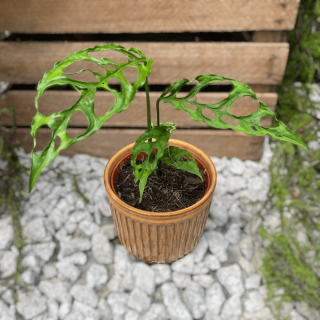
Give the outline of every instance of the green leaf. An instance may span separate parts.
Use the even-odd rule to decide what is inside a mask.
[[[199,76],[192,80],[184,79],[176,82],[164,91],[158,100],[167,103],[171,103],[176,110],[183,110],[189,113],[189,116],[196,121],[203,121],[213,128],[224,129],[231,129],[255,136],[261,136],[267,134],[279,140],[287,141],[309,149],[307,145],[290,131],[281,121],[277,120],[275,114],[262,102],[257,99],[256,95],[248,85],[234,80],[211,74],[205,74]],[[197,102],[197,99],[192,100],[201,89],[211,83],[221,81],[227,81],[233,83],[233,88],[228,97],[219,103],[213,104],[202,104]],[[258,110],[250,115],[238,117],[230,114],[230,109],[235,100],[247,96],[259,102],[260,106]],[[182,98],[176,97],[183,85],[194,80],[199,82],[188,95]],[[267,128],[260,125],[260,119],[266,116],[272,116],[277,127],[273,127]],[[235,126],[228,124],[221,120],[222,115],[238,121],[239,125]],[[211,110],[215,113],[214,119],[210,119],[204,116],[202,112],[205,108]],[[185,103],[192,104],[198,108],[193,111],[186,106]]]
[[[147,58],[138,50],[134,48],[126,49],[122,46],[111,44],[107,44],[103,46],[98,46],[79,51],[72,54],[62,61],[56,63],[53,68],[45,73],[37,88],[37,94],[35,100],[35,104],[37,112],[33,119],[31,127],[31,134],[34,138],[34,146],[31,157],[32,162],[29,185],[29,192],[31,191],[43,168],[49,165],[59,153],[62,150],[67,148],[73,144],[90,136],[100,128],[112,115],[126,110],[139,88],[144,85],[146,78],[151,72],[151,68],[152,60]],[[72,106],[67,109],[53,114],[47,117],[40,113],[38,109],[38,100],[45,90],[53,86],[64,86],[70,85],[79,92],[80,96],[79,100]],[[85,61],[92,62],[100,66],[103,70],[104,74],[100,74],[90,69],[83,69],[78,72],[71,74],[78,74],[89,70],[97,79],[97,82],[87,82],[74,80],[68,77],[69,73],[64,73],[63,69],[77,61]],[[76,110],[83,111],[89,122],[88,128],[86,132],[73,139],[68,136],[66,130],[69,121],[72,115]],[[94,111],[94,97],[97,89],[103,89],[112,92],[115,96],[115,102],[112,108],[102,116],[97,116]],[[38,129],[43,126],[49,126],[52,130],[52,135],[48,146],[38,155],[35,154],[36,140],[36,136]],[[105,58],[95,59],[88,54],[92,52],[107,51],[112,50],[122,53],[128,57],[127,63],[115,63]],[[134,85],[129,84],[123,75],[123,70],[128,67],[134,67],[138,69],[138,77]],[[116,77],[120,82],[121,91],[109,88],[108,80]],[[60,136],[61,142],[59,147],[55,150],[55,140]],[[108,66],[112,66],[114,70],[108,69]]]
[[[202,182],[204,180],[203,179],[199,169],[195,160],[191,154],[186,150],[179,149],[178,147],[170,146],[170,147],[166,149],[161,159],[160,160],[164,163],[168,165],[172,166],[178,169],[186,171],[194,174],[201,178]],[[184,156],[186,156],[191,160],[184,162],[179,160]]]
[[[139,203],[141,203],[142,199],[143,192],[146,185],[148,176],[153,173],[157,166],[158,160],[161,159],[165,150],[169,146],[168,142],[171,134],[175,127],[172,123],[167,123],[163,124],[160,124],[160,126],[156,126],[147,131],[138,138],[134,146],[132,151],[132,155],[131,164],[133,168],[133,172],[135,179],[136,184],[139,178],[140,182],[139,185],[140,195],[140,199]],[[142,152],[147,153],[147,157],[143,163],[138,165],[136,163],[137,155]],[[152,152],[155,147],[156,151],[155,159],[152,159]],[[151,139],[155,139],[155,141],[148,141]]]

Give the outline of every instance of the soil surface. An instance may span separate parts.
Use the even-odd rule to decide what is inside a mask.
[[[162,163],[161,166],[162,175],[158,178],[153,174],[149,175],[142,199],[142,203],[139,203],[140,194],[139,187],[139,179],[136,185],[134,182],[133,168],[130,163],[130,162],[122,166],[121,170],[115,182],[115,189],[121,200],[131,206],[141,210],[153,212],[167,212],[180,210],[188,207],[196,203],[201,200],[205,193],[205,184],[206,174],[202,171],[203,183],[197,175],[181,170],[175,168]],[[137,160],[136,164],[141,164],[143,160]],[[189,161],[188,159],[182,158],[181,161]]]

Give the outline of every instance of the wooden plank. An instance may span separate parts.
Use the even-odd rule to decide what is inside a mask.
[[[216,42],[199,42],[195,43],[187,42],[180,43],[148,42],[135,42],[127,43],[123,42],[119,44],[127,48],[134,46],[139,49],[149,58],[153,59],[152,72],[149,78],[149,84],[169,84],[184,78],[192,79],[201,74],[216,74],[250,84],[277,84],[281,82],[285,71],[289,50],[289,43],[272,43]],[[64,59],[70,54],[79,50],[97,45],[101,45],[105,43],[79,42],[0,42],[1,59],[0,64],[0,79],[11,83],[24,84],[35,84],[39,82],[46,71],[51,69],[56,62]],[[65,71],[72,72],[78,71],[82,68],[99,67],[90,62],[84,63],[70,65]],[[133,68],[127,68],[124,73],[130,83],[136,82],[137,70]],[[97,79],[87,71],[81,74],[72,76],[78,80],[97,81]],[[112,61],[120,62],[119,59],[124,59],[125,55],[117,56],[117,52],[110,50],[107,56]],[[109,83],[117,83],[117,79],[111,79]],[[103,68],[94,70],[102,72]]]
[[[232,157],[237,157],[243,160],[259,160],[261,156],[264,137],[251,136],[246,134],[229,130],[185,130],[181,129],[173,132],[172,137],[173,138],[188,142],[200,148],[210,156],[223,157],[223,156]],[[61,151],[61,155],[71,156],[83,153],[98,157],[109,158],[121,148],[135,141],[145,131],[140,129],[103,129],[98,131],[88,138],[71,146],[66,150]],[[29,133],[29,129],[23,128],[18,128],[14,142],[19,143],[28,152],[32,151],[33,143],[33,139]],[[36,151],[44,149],[50,140],[51,136],[51,129],[40,129],[36,135],[37,143]],[[70,129],[69,135],[74,137],[83,133],[82,129]]]
[[[282,31],[256,31],[253,33],[253,37],[252,41],[255,42],[280,42],[284,41],[284,32]]]
[[[34,98],[37,91],[23,91],[13,90],[8,92],[0,100],[0,108],[3,108],[11,104],[15,106],[16,114],[16,126],[30,126],[36,110],[34,104]],[[146,127],[147,122],[146,99],[144,92],[138,92],[135,98],[126,111],[112,116],[104,125],[104,127]],[[39,111],[47,116],[65,109],[72,106],[80,95],[74,91],[47,91],[40,97],[39,104]],[[175,110],[170,103],[160,103],[160,118],[162,122],[169,121],[175,123],[177,127],[186,128],[203,128],[208,127],[206,123],[193,121],[186,112]],[[250,114],[254,112],[258,109],[258,102],[248,97],[237,99],[231,108],[231,113],[237,116],[242,116]],[[111,108],[114,102],[114,95],[109,92],[97,92],[95,98],[95,111],[97,115],[101,116]],[[198,93],[198,101],[201,103],[216,103],[226,98],[229,93]],[[74,113],[69,122],[69,127],[87,127],[88,121],[84,114],[79,111]],[[257,97],[274,111],[277,101],[277,93],[257,93]],[[156,101],[162,92],[150,92],[151,114],[153,123],[156,123]],[[0,115],[0,125],[9,126],[13,125],[13,116],[10,112],[6,112]],[[261,125],[266,126],[271,126],[271,118],[266,118],[261,120]]]
[[[194,1],[190,0],[157,0],[151,1],[141,0],[137,1],[115,0],[90,0],[90,4],[85,0],[57,0],[53,1],[31,0],[1,0],[0,30],[7,30],[17,33],[133,33],[160,32],[231,31],[256,30],[282,30],[293,29],[300,0],[271,0],[267,1],[255,0],[213,0],[209,1],[205,0]]]

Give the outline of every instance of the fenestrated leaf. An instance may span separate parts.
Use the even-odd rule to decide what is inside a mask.
[[[29,191],[31,191],[43,168],[50,164],[59,153],[62,150],[67,148],[73,144],[90,136],[100,128],[106,120],[110,118],[113,114],[123,112],[129,105],[139,88],[144,85],[145,81],[151,70],[152,59],[148,59],[138,50],[134,48],[126,49],[122,46],[111,44],[107,44],[103,46],[98,46],[79,51],[72,54],[62,61],[56,63],[53,68],[45,73],[37,88],[37,94],[35,100],[35,104],[37,112],[33,119],[31,127],[31,134],[34,138],[34,147],[32,151],[32,165],[30,174]],[[74,105],[69,108],[46,117],[38,111],[38,100],[45,90],[53,86],[64,86],[69,84],[80,93],[80,98]],[[68,77],[71,73],[64,73],[63,69],[77,61],[87,61],[95,63],[105,70],[103,75],[89,69],[83,69],[78,72],[72,74],[78,74],[89,70],[97,79],[97,82],[87,82],[75,80]],[[83,111],[89,122],[88,128],[85,133],[73,139],[68,136],[66,130],[67,126],[72,114],[76,110]],[[113,106],[104,116],[97,116],[94,111],[94,95],[98,89],[104,89],[112,92],[115,96],[115,101]],[[38,129],[46,125],[52,129],[52,136],[48,146],[38,155],[35,154],[36,139],[35,139]],[[87,53],[101,51],[112,50],[125,54],[128,58],[126,63],[115,63],[106,58],[97,59],[92,57]],[[138,69],[138,78],[133,86],[127,81],[123,75],[123,70],[128,67],[134,67]],[[109,88],[108,80],[112,78],[117,78],[120,82],[121,91]],[[61,142],[59,148],[55,151],[55,139],[60,136]],[[108,66],[113,66],[114,70],[108,69]]]
[[[158,161],[162,156],[165,150],[168,145],[168,141],[170,137],[172,130],[174,130],[174,126],[169,123],[160,124],[160,126],[156,126],[147,131],[138,138],[134,146],[132,151],[132,155],[131,164],[133,168],[133,172],[135,179],[136,184],[139,178],[140,182],[139,185],[140,195],[140,199],[139,203],[141,203],[142,199],[143,192],[146,185],[148,176],[153,173],[157,166]],[[137,155],[142,152],[147,153],[147,157],[143,163],[138,165],[136,163]],[[155,147],[156,151],[155,159],[152,159],[152,152]],[[149,141],[149,139],[153,139],[156,141]]]
[[[203,179],[200,172],[196,162],[192,155],[186,150],[179,149],[178,147],[170,146],[170,147],[166,149],[163,155],[160,160],[164,163],[168,165],[172,166],[178,169],[186,171],[194,174],[200,177],[203,182]],[[189,161],[180,161],[180,159],[185,156],[186,156],[191,160]]]
[[[262,102],[257,99],[256,95],[249,86],[234,80],[211,74],[204,74],[190,80],[184,79],[176,82],[164,91],[158,100],[167,103],[171,103],[175,109],[187,111],[192,119],[196,121],[202,121],[215,128],[222,129],[231,129],[255,136],[261,136],[267,134],[277,139],[287,141],[309,149],[307,145],[290,131],[281,121],[277,120],[275,114]],[[213,104],[202,104],[197,102],[197,99],[191,101],[202,88],[213,82],[219,81],[227,81],[233,83],[233,88],[228,97],[220,102]],[[260,105],[259,109],[250,115],[238,117],[230,114],[230,109],[235,100],[247,96],[258,101]],[[189,94],[182,98],[175,97],[184,84],[198,79],[198,83]],[[266,116],[272,116],[277,127],[273,127],[267,128],[260,125],[260,119]],[[235,126],[228,124],[221,120],[222,115],[238,121],[239,125]],[[211,110],[215,113],[214,119],[210,119],[204,116],[202,112],[205,108]],[[188,108],[185,103],[193,104],[197,109],[193,111]]]

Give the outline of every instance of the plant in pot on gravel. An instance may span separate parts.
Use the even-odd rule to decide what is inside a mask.
[[[185,84],[194,80],[184,79],[176,82],[166,89],[157,100],[157,125],[151,124],[148,77],[151,72],[152,59],[147,59],[137,48],[126,49],[120,45],[108,44],[79,51],[56,63],[52,69],[46,72],[38,85],[35,101],[37,112],[32,121],[31,134],[34,138],[34,147],[32,151],[32,163],[29,186],[30,192],[44,167],[49,165],[60,152],[75,143],[88,137],[98,130],[112,115],[126,110],[140,88],[145,84],[147,109],[148,129],[135,142],[118,151],[109,161],[105,169],[104,180],[116,229],[120,240],[129,251],[139,259],[152,263],[170,263],[187,254],[195,247],[203,233],[217,179],[215,167],[209,157],[199,149],[187,143],[169,138],[174,129],[175,125],[170,122],[160,123],[159,102],[170,103],[177,110],[186,111],[194,121],[203,121],[213,128],[234,130],[257,136],[268,134],[277,139],[291,142],[307,148],[306,144],[293,134],[282,122],[277,120],[274,113],[263,103],[259,101],[249,86],[234,80],[206,73],[195,78],[199,82],[183,99],[176,96]],[[49,87],[71,85],[81,96],[74,105],[69,108],[46,117],[38,111],[38,99]],[[196,95],[208,84],[221,81],[232,82],[233,88],[226,99],[216,104],[202,104],[197,102]],[[248,96],[259,102],[260,108],[249,116],[236,117],[228,112],[236,99]],[[75,110],[83,111],[89,122],[86,132],[73,139],[68,136],[66,130],[72,114]],[[94,97],[98,89],[108,90],[116,96],[113,107],[102,116],[96,116],[94,109]],[[36,135],[39,128],[46,125],[52,129],[52,136],[48,146],[39,154],[35,153]],[[92,62],[104,69],[104,75],[87,68],[75,73],[66,73],[62,70],[77,61]],[[108,50],[114,50],[127,56],[127,63],[115,63],[105,58],[93,58],[90,53],[104,51],[108,54]],[[88,70],[97,78],[97,82],[87,82],[70,79],[69,75],[82,73]],[[136,67],[139,73],[135,84],[131,85],[123,75],[123,70],[128,67]],[[259,123],[264,116],[272,116],[277,127],[265,128]],[[108,81],[116,77],[120,82],[120,91],[110,87]],[[203,115],[203,109],[211,109],[216,114],[212,120]],[[234,126],[222,121],[221,116],[236,120],[240,125]],[[55,141],[59,136],[61,140],[60,146],[55,150]],[[192,104],[196,108],[193,112],[185,103]]]

